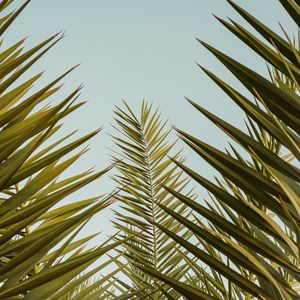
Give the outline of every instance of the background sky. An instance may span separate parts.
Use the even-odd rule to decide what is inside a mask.
[[[195,64],[197,62],[211,70],[236,87],[240,86],[217,60],[195,40],[196,37],[202,39],[261,73],[266,74],[265,63],[222,26],[213,16],[230,17],[245,24],[225,0],[166,0],[162,1],[120,0],[33,0],[6,35],[6,46],[28,35],[27,46],[32,46],[60,30],[66,30],[66,37],[26,75],[30,76],[46,68],[47,71],[40,83],[45,83],[53,79],[68,68],[80,62],[82,66],[66,79],[65,92],[70,91],[81,83],[85,85],[81,98],[90,102],[66,120],[64,133],[79,128],[81,135],[103,125],[103,131],[92,140],[90,152],[68,173],[82,171],[94,165],[100,170],[109,164],[111,143],[108,133],[112,132],[113,110],[124,99],[138,112],[143,98],[160,107],[164,118],[169,118],[171,124],[194,134],[209,143],[221,149],[228,145],[228,138],[224,135],[185,101],[183,96],[188,96],[216,114],[239,127],[243,126],[244,117],[239,108],[235,106]],[[237,0],[239,4],[276,31],[280,32],[278,21],[283,25],[288,33],[296,32],[294,24],[288,23],[284,10],[276,0]],[[86,198],[111,191],[114,183],[107,176],[81,191],[68,200]],[[109,221],[113,213],[108,209],[95,217],[85,230],[86,233],[103,231],[104,235],[114,231]],[[196,158],[186,149],[183,153],[188,156],[187,163],[210,178],[215,174],[203,160]],[[206,195],[204,191],[199,191],[200,198]]]

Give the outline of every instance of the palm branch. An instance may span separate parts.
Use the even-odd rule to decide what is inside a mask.
[[[253,50],[269,63],[273,72],[272,77],[268,79],[204,42],[200,42],[223,63],[254,97],[254,101],[250,100],[211,72],[202,68],[209,77],[245,112],[248,120],[246,132],[237,128],[208,111],[194,101],[187,99],[196,110],[209,119],[231,138],[238,146],[231,146],[231,150],[221,151],[180,129],[176,129],[179,136],[192,150],[216,169],[223,176],[214,182],[207,179],[186,164],[173,158],[174,163],[199,184],[208,190],[211,196],[204,205],[166,185],[165,189],[187,206],[191,208],[197,222],[193,222],[162,203],[156,204],[188,229],[199,242],[197,246],[174,232],[164,224],[156,224],[159,229],[187,250],[192,259],[190,265],[194,266],[196,274],[195,279],[205,283],[198,287],[171,277],[148,265],[140,263],[136,264],[138,268],[172,287],[188,299],[299,299],[299,290],[300,270],[299,263],[300,171],[298,167],[300,154],[299,130],[300,120],[299,75],[300,69],[299,50],[284,31],[282,38],[232,1],[228,1],[232,6],[268,43],[264,42],[233,20],[227,21],[217,18],[220,22]],[[279,1],[299,27],[300,13],[299,0]],[[201,268],[207,272],[201,274]]]
[[[0,299],[63,299],[70,291],[70,284],[74,290],[95,273],[96,268],[87,275],[77,278],[85,269],[119,243],[110,243],[94,248],[86,248],[86,243],[97,235],[95,234],[76,239],[77,235],[91,217],[105,208],[113,201],[113,195],[80,200],[70,199],[67,204],[62,201],[67,197],[72,197],[73,193],[105,174],[111,167],[101,171],[88,170],[68,177],[61,175],[69,168],[88,150],[80,147],[97,134],[99,129],[82,137],[71,140],[75,132],[66,135],[54,136],[60,132],[63,119],[85,103],[75,101],[79,96],[80,88],[77,88],[57,103],[50,104],[49,100],[53,100],[52,96],[59,97],[58,92],[61,88],[61,82],[74,68],[69,70],[38,90],[32,88],[43,73],[39,73],[20,83],[23,75],[63,37],[59,32],[31,49],[24,51],[24,39],[6,48],[1,43],[0,62],[0,186],[1,190],[0,203]],[[24,1],[14,12],[7,12],[13,0],[1,0],[0,5],[0,35],[4,38],[5,32],[30,1]],[[114,262],[110,258],[107,263]],[[96,285],[95,290],[100,290]],[[98,267],[97,272],[102,270]]]
[[[153,110],[152,106],[143,100],[139,116],[135,114],[124,100],[124,108],[116,107],[115,111],[116,133],[113,138],[118,149],[114,152],[113,159],[119,172],[114,177],[118,185],[122,186],[121,190],[117,197],[120,203],[119,208],[115,211],[116,217],[114,224],[121,232],[120,236],[123,238],[141,232],[134,238],[122,245],[125,262],[118,260],[118,267],[124,266],[123,272],[133,284],[133,287],[128,289],[126,293],[137,299],[177,299],[181,296],[168,286],[160,284],[135,266],[131,261],[140,262],[177,279],[183,279],[186,275],[187,265],[178,251],[176,243],[169,238],[155,223],[161,224],[184,238],[189,240],[189,232],[185,231],[183,226],[169,217],[158,205],[166,205],[184,217],[188,217],[189,213],[186,206],[161,187],[166,184],[176,191],[185,193],[187,188],[188,180],[182,176],[182,171],[168,158],[172,153],[175,142],[171,143],[167,141],[170,131],[167,127],[167,122],[163,121],[158,109]],[[174,158],[182,161],[179,153],[175,153]],[[185,194],[194,199],[192,191]]]

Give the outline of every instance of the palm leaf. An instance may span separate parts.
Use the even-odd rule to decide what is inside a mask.
[[[121,237],[131,235],[141,230],[141,234],[124,244],[124,254],[129,262],[133,260],[139,261],[176,279],[184,278],[186,271],[186,265],[181,265],[182,259],[177,250],[174,242],[157,227],[156,223],[163,224],[172,230],[188,239],[190,235],[183,231],[184,227],[178,222],[171,221],[167,214],[160,208],[160,204],[167,205],[182,215],[188,217],[188,212],[185,205],[178,201],[174,196],[163,189],[162,185],[169,185],[174,189],[180,191],[186,190],[187,180],[181,176],[182,172],[177,168],[167,156],[171,154],[174,144],[168,143],[167,139],[170,131],[165,129],[167,123],[162,120],[158,110],[153,110],[151,105],[143,100],[140,116],[136,116],[126,102],[124,102],[125,110],[118,107],[115,109],[117,129],[120,135],[112,136],[119,150],[112,158],[116,161],[119,173],[115,177],[116,182],[124,186],[118,197],[121,203],[120,208],[116,212],[115,226],[122,231]],[[133,283],[134,287],[131,294],[143,289],[150,299],[178,299],[178,293],[166,285],[158,285],[156,279],[152,280],[149,275],[131,263],[124,271]],[[174,156],[181,161],[179,153]],[[192,194],[188,193],[192,198]]]
[[[84,249],[87,242],[97,235],[93,234],[79,239],[75,238],[91,217],[114,201],[115,192],[99,198],[73,200],[68,204],[61,202],[68,196],[72,197],[73,193],[107,173],[111,166],[101,171],[87,170],[68,178],[62,174],[79,160],[86,150],[79,149],[100,131],[97,130],[72,141],[67,141],[75,132],[56,139],[56,135],[62,127],[62,120],[84,103],[76,103],[81,87],[77,88],[59,102],[50,104],[53,94],[57,97],[61,82],[74,68],[72,68],[39,90],[33,91],[33,86],[43,73],[39,73],[21,83],[15,82],[58,42],[63,37],[59,32],[27,51],[23,52],[24,39],[5,49],[0,48],[0,136],[0,186],[1,190],[0,209],[0,299],[24,298],[22,299],[46,299],[54,293],[64,297],[70,292],[66,286],[70,280],[74,289],[85,280],[75,280],[83,271],[107,252],[120,245],[121,242],[112,242],[94,249]],[[5,10],[12,1],[4,0],[0,2],[1,21],[0,26],[1,37],[30,1],[24,1],[15,12],[5,14]],[[81,277],[87,279],[103,269],[99,266]],[[99,286],[90,285],[90,292],[99,291]],[[112,263],[113,259],[108,259],[107,264]]]
[[[197,291],[205,291],[207,295],[232,299],[251,299],[255,297],[259,299],[299,299],[299,236],[299,205],[300,195],[298,162],[300,157],[299,120],[300,113],[299,82],[299,51],[290,41],[286,34],[284,39],[272,31],[232,1],[228,1],[247,22],[271,44],[267,45],[249,31],[234,21],[229,22],[219,19],[222,24],[269,63],[273,69],[270,80],[264,77],[208,44],[200,42],[218,58],[254,96],[255,101],[251,101],[208,70],[204,70],[230,98],[246,112],[248,133],[235,127],[191,100],[187,99],[195,108],[216,125],[235,142],[238,147],[230,144],[231,151],[220,151],[194,136],[179,129],[176,130],[181,140],[217,170],[221,176],[215,183],[203,177],[185,163],[175,158],[173,162],[194,180],[209,191],[211,199],[205,201],[206,206],[167,185],[164,186],[166,190],[192,210],[194,220],[180,214],[169,205],[162,203],[156,204],[175,220],[183,225],[190,233],[189,240],[172,231],[167,224],[155,223],[163,232],[184,248],[187,254],[183,255],[195,272],[191,274],[198,278],[199,282],[205,282],[205,289],[198,285]],[[193,278],[181,291],[182,279],[176,280],[151,266],[137,262],[140,268],[176,289],[187,299],[193,299],[189,293],[194,292],[195,287]],[[279,1],[297,24],[300,17],[299,2],[292,1]],[[226,282],[230,296],[223,291],[222,282]],[[295,157],[294,163],[284,157]],[[198,242],[197,247],[192,243],[196,238]]]

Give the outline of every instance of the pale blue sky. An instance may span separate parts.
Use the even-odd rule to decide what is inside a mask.
[[[184,99],[184,95],[202,103],[206,108],[239,126],[243,124],[243,115],[203,73],[194,63],[197,62],[216,72],[231,83],[235,82],[217,60],[196,41],[195,37],[202,39],[254,68],[261,73],[265,73],[265,66],[263,61],[249,50],[230,33],[217,22],[212,13],[222,17],[230,16],[237,20],[242,20],[224,0],[166,0],[162,1],[120,0],[105,1],[101,0],[33,0],[26,10],[15,23],[14,27],[8,32],[6,42],[12,43],[29,34],[28,46],[41,41],[59,30],[66,30],[66,38],[42,60],[31,72],[47,69],[43,82],[52,79],[72,65],[81,62],[81,67],[65,81],[67,92],[83,82],[85,86],[81,98],[89,100],[88,104],[66,121],[65,130],[79,128],[82,134],[101,126],[105,130],[91,142],[92,149],[73,170],[78,171],[96,164],[99,169],[107,166],[109,161],[109,152],[107,148],[112,146],[107,133],[111,131],[114,105],[119,105],[122,99],[126,100],[134,107],[138,109],[143,98],[160,106],[164,117],[170,119],[170,123],[195,134],[206,141],[223,149],[227,144],[228,139],[191,107]],[[239,0],[237,2],[271,27],[280,31],[277,21],[281,22],[289,33],[296,32],[294,25],[287,22],[286,14],[276,0]],[[91,185],[77,194],[76,198],[87,197],[111,191],[112,182],[107,178]],[[102,230],[107,233],[112,231],[108,221],[112,214],[108,211],[94,219],[87,231]],[[213,174],[208,166],[200,159],[195,160],[191,155],[188,162],[209,176]]]

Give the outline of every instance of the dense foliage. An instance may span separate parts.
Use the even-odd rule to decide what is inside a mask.
[[[27,71],[62,38],[62,34],[56,34],[24,53],[23,47],[24,39],[6,48],[1,43],[0,64],[0,191],[0,299],[55,299],[84,298],[78,295],[87,287],[88,279],[101,269],[101,266],[91,270],[83,276],[77,276],[116,244],[102,245],[94,249],[85,249],[85,244],[97,234],[75,239],[79,232],[92,216],[106,207],[113,201],[110,196],[102,198],[93,198],[66,202],[62,202],[67,196],[71,196],[74,192],[100,177],[111,168],[96,172],[88,170],[70,177],[61,177],[62,173],[69,168],[86,152],[85,148],[77,150],[96,134],[98,130],[77,139],[70,141],[75,132],[55,139],[62,126],[62,120],[83,104],[75,102],[79,95],[80,88],[77,88],[64,99],[55,104],[50,105],[48,100],[61,89],[60,83],[74,68],[63,74],[39,90],[33,90],[33,85],[43,75],[40,73],[20,83],[23,74]],[[2,37],[14,20],[30,1],[25,1],[23,5],[13,12],[7,14],[6,10],[13,1],[3,0],[0,4],[1,17],[0,22],[0,33]],[[93,291],[97,296],[107,292],[99,282],[89,293],[92,298]]]
[[[144,101],[138,114],[125,101],[123,106],[115,109],[115,133],[112,137],[115,143],[112,166],[97,172],[90,170],[65,178],[61,177],[87,150],[77,150],[98,132],[98,130],[69,142],[73,132],[63,137],[57,137],[62,125],[62,120],[83,104],[75,102],[79,95],[80,87],[55,104],[49,104],[49,100],[61,89],[60,81],[74,69],[68,71],[37,91],[32,88],[42,73],[19,82],[23,75],[63,37],[58,33],[28,51],[23,50],[24,39],[8,47],[0,46],[0,217],[0,299],[227,299],[258,299],[295,300],[300,298],[300,172],[299,168],[300,150],[300,55],[297,37],[290,38],[283,29],[281,35],[274,32],[234,2],[227,1],[258,34],[256,36],[234,20],[216,19],[269,64],[269,78],[265,77],[204,42],[198,41],[205,47],[233,74],[249,93],[242,94],[210,71],[202,69],[244,112],[247,120],[245,130],[237,128],[207,110],[195,101],[186,98],[194,108],[231,138],[233,142],[225,153],[179,128],[170,129],[157,110]],[[86,243],[97,234],[76,239],[79,232],[92,216],[108,206],[116,201],[114,223],[117,233],[107,241],[95,248],[85,248]],[[116,190],[103,197],[73,201],[70,195],[102,176],[113,167]],[[220,175],[212,182],[189,165],[189,160],[184,160],[171,136],[174,130],[183,143],[213,167]],[[5,32],[30,1],[24,1],[17,10],[7,13],[13,0],[1,0],[0,5],[0,35],[5,37]],[[278,0],[298,27],[300,23],[300,0]],[[191,188],[192,184],[203,186],[209,193],[210,199],[204,201],[195,195]],[[97,262],[101,256],[105,262]]]
[[[195,109],[210,120],[228,135],[239,147],[232,146],[230,151],[222,152],[182,130],[176,129],[179,136],[193,151],[205,160],[222,175],[215,183],[210,181],[184,163],[173,158],[174,163],[199,184],[208,190],[212,197],[205,206],[166,185],[166,190],[190,207],[197,219],[197,222],[183,216],[163,204],[158,203],[159,207],[190,230],[199,243],[196,245],[178,235],[163,223],[156,226],[189,252],[188,257],[192,257],[191,266],[195,272],[195,280],[202,279],[202,284],[196,289],[192,281],[181,282],[157,270],[137,263],[140,269],[168,284],[188,299],[257,299],[299,299],[299,251],[300,189],[299,185],[300,173],[298,168],[300,153],[299,126],[300,106],[299,87],[300,61],[299,50],[283,30],[283,39],[233,2],[229,1],[233,8],[261,35],[259,39],[242,26],[234,21],[218,20],[241,40],[270,64],[270,80],[264,77],[204,42],[200,42],[223,63],[254,97],[254,101],[250,100],[211,72],[203,68],[204,72],[245,112],[248,120],[248,132],[244,132],[211,113],[195,102],[188,99]],[[299,27],[300,13],[299,1],[279,1]],[[262,42],[262,37],[267,43]]]

